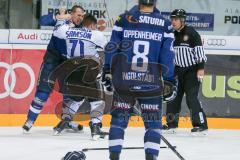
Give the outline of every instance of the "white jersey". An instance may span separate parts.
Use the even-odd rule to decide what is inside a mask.
[[[65,44],[59,45],[58,44],[58,48],[62,48],[60,50],[62,52],[67,52],[65,53],[60,53],[68,58],[69,58],[81,56],[81,57],[88,56],[94,56],[99,57],[97,50],[99,48],[103,50],[106,44],[107,44],[107,40],[105,36],[104,36],[102,32],[94,30],[89,30],[85,28],[71,28],[69,24],[65,24],[55,28],[53,32],[53,36],[58,38],[59,39],[64,40]],[[63,49],[63,48],[65,48],[67,49]]]

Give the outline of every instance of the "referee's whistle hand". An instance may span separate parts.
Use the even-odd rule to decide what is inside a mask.
[[[197,77],[200,82],[202,82],[204,75],[205,71],[204,73],[204,69],[199,69],[197,72]]]

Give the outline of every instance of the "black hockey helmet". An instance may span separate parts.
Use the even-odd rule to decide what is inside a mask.
[[[69,152],[60,160],[86,160],[86,154],[85,156],[84,152],[80,151],[72,151],[74,152]]]
[[[170,17],[173,18],[177,18],[184,19],[185,21],[186,17],[186,11],[182,9],[176,9],[173,11],[172,12]]]
[[[149,6],[154,5],[155,5],[157,0],[139,0],[139,4],[146,5],[151,5]]]

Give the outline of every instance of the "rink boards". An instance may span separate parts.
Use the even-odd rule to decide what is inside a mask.
[[[208,118],[207,121],[208,119],[209,128],[214,129],[240,129],[240,119],[238,118]],[[26,119],[26,114],[0,114],[0,126],[22,126]],[[54,126],[59,122],[59,118],[54,114],[41,114],[38,118],[35,124],[35,126]],[[130,119],[129,123],[129,127],[142,127],[144,126],[143,122],[140,117],[135,116]],[[181,117],[179,121],[179,128],[192,128],[190,118],[188,117]],[[103,118],[103,126],[108,127],[110,126],[111,115],[105,115]],[[79,123],[85,126],[88,126],[89,122],[90,121],[86,120],[84,121],[79,121]],[[165,122],[165,117],[163,117],[163,122]]]
[[[31,102],[34,96],[39,71],[42,60],[45,53],[46,45],[45,45],[49,38],[50,31],[36,31],[36,33],[29,33],[29,39],[16,41],[12,36],[8,37],[8,43],[14,43],[12,44],[0,44],[0,126],[21,126],[25,120]],[[207,36],[203,36],[203,41],[205,45],[206,52],[209,60],[206,66],[206,74],[200,93],[200,98],[208,117],[209,128],[240,129],[240,73],[239,68],[240,56],[240,50],[235,43],[239,41],[240,37]],[[39,126],[51,126],[56,124],[59,120],[55,107],[62,100],[62,96],[55,91],[44,107],[42,113],[36,123]],[[180,120],[180,127],[187,128],[191,127],[191,123],[189,117],[189,113],[184,101],[183,103],[183,108],[181,113],[182,117]],[[142,127],[143,123],[139,117],[133,117],[129,124],[131,126]],[[226,46],[212,45],[214,39],[218,41],[223,39]],[[109,126],[110,120],[110,115],[105,115],[103,121],[104,126]],[[22,35],[17,29],[12,32],[17,35],[15,38],[27,38],[26,35]],[[82,124],[88,125],[88,118],[78,118]],[[0,43],[4,43],[4,36],[0,39]],[[23,33],[27,33],[25,29]],[[109,37],[109,33],[105,35]]]

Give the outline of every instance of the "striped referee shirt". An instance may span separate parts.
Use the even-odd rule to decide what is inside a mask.
[[[174,43],[175,61],[175,65],[181,67],[188,67],[196,65],[199,69],[203,69],[204,68],[204,64],[207,60],[207,58],[204,52],[204,51],[200,35],[198,33],[193,27],[188,26],[184,26],[180,31],[174,31],[175,39]]]

